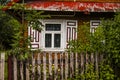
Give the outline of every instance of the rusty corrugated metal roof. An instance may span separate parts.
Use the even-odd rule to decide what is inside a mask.
[[[81,11],[96,12],[116,12],[120,10],[120,3],[105,3],[91,2],[61,2],[63,1],[59,2],[48,2],[50,1],[46,2],[38,1],[33,1],[35,2],[30,2],[26,4],[30,6],[30,9],[40,10],[51,11]]]

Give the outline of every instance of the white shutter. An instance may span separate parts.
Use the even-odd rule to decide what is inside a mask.
[[[38,31],[33,29],[32,27],[28,27],[28,36],[30,36],[31,44],[32,49],[39,49],[40,47],[40,32],[38,32]]]
[[[77,39],[77,21],[75,20],[68,20],[66,21],[67,33],[66,37],[67,45],[66,43],[67,46],[66,47],[68,48],[68,43],[69,41]]]
[[[96,28],[100,25],[101,21],[99,20],[90,20],[90,32],[93,33],[95,32]]]

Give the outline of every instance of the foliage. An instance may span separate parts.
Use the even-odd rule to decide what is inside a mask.
[[[96,80],[98,76],[97,77],[98,73],[98,72],[94,70],[94,65],[92,64],[88,64],[87,63],[86,68],[84,73],[80,75],[80,79],[81,79],[85,80],[83,79],[90,80]]]
[[[94,64],[90,63],[91,64],[86,64],[86,68],[84,72],[85,73],[78,74],[74,76],[76,77],[67,79],[70,80],[114,80],[115,76],[113,71],[112,68],[108,65],[104,63],[100,63],[99,68],[100,69],[99,72],[95,70],[95,68]]]
[[[79,53],[88,51],[89,53],[90,49],[90,30],[89,23],[84,23],[84,24],[80,26],[81,32],[82,30],[81,34],[84,35],[84,36],[79,39],[75,40],[71,40],[68,45],[69,46],[67,50],[69,52],[75,52]]]
[[[85,36],[81,37],[80,38],[80,39],[75,40],[71,40],[68,45],[69,45],[69,48],[66,50],[79,53],[84,52],[100,52],[101,53],[105,51],[105,36],[103,32],[103,28],[100,26],[98,27],[94,33],[90,33],[90,30],[89,23],[85,23],[79,27],[82,29],[79,31],[83,31],[80,33]]]
[[[90,42],[92,50],[92,52],[96,52],[103,53],[105,50],[104,51],[105,47],[105,37],[103,33],[103,28],[100,26],[99,25],[94,33],[91,33]]]
[[[118,79],[119,75],[118,70],[120,70],[119,67],[120,69],[120,62],[119,64],[120,60],[120,13],[116,13],[116,16],[115,14],[114,18],[106,20],[103,20],[102,24],[101,25],[102,29],[103,27],[103,34],[100,34],[105,36],[105,45],[104,46],[106,47],[104,47],[106,55],[105,53],[106,56],[104,56],[108,59],[106,60],[111,66],[112,64],[112,66],[117,77]]]
[[[0,15],[1,13],[0,18],[0,50],[6,50],[11,49],[11,45],[9,44],[13,43],[12,39],[13,39],[12,35],[15,33],[14,30],[15,32],[14,27],[18,27],[19,25],[17,21],[18,20],[16,20],[8,14],[2,11],[0,11]]]
[[[120,62],[119,64],[120,60],[120,53],[119,55],[120,51],[120,41],[119,43],[120,39],[120,13],[117,13],[113,19],[102,21],[104,22],[100,25],[104,28],[103,29],[105,37],[105,50],[107,54],[110,61],[111,63],[112,61],[114,65],[115,63],[115,65],[120,67]]]
[[[37,30],[37,31],[41,32],[43,25],[40,21],[39,19],[42,19],[50,17],[49,15],[42,15],[44,12],[43,11],[31,10],[30,11],[31,7],[23,3],[15,3],[17,4],[13,4],[15,5],[10,8],[13,9],[15,12],[18,11],[17,14],[21,16],[22,20],[28,21],[29,23],[29,27],[33,27],[32,28]]]
[[[110,65],[103,63],[102,62],[99,66],[100,70],[100,71],[99,75],[100,73],[99,80],[114,80],[115,77],[113,69],[110,67]]]
[[[101,24],[99,26],[94,33],[91,33],[91,34],[85,30],[87,27],[87,25],[85,24],[79,27],[82,27],[80,28],[84,27],[83,30],[84,34],[83,32],[85,38],[81,38],[77,40],[73,41],[70,41],[68,51],[71,51],[75,53],[88,52],[100,53],[104,53],[105,61],[107,63],[101,64],[99,68],[100,68],[100,80],[114,80],[115,76],[113,75],[116,74],[117,79],[119,75],[119,73],[118,72],[113,69],[115,69],[119,70],[120,66],[120,37],[120,13],[116,13],[116,14],[113,19],[102,20]],[[85,72],[85,74],[83,76],[87,78],[90,76]],[[108,63],[107,64],[107,65],[104,64]],[[92,67],[89,68],[92,69]],[[80,74],[79,76],[81,77]],[[88,78],[87,80],[89,80]],[[90,34],[87,34],[88,33]]]
[[[22,20],[20,22],[16,20],[15,21],[15,17],[11,22],[10,20],[10,24],[12,27],[13,30],[10,31],[10,30],[6,32],[10,32],[10,33],[5,35],[10,36],[10,35],[12,36],[11,41],[9,38],[8,42],[12,44],[9,46],[12,46],[12,49],[8,52],[11,54],[15,55],[20,59],[26,59],[28,57],[28,53],[30,53],[30,49],[28,47],[29,45],[31,49],[30,39],[31,38],[27,36],[27,30],[28,26],[33,28],[34,29],[38,30],[39,32],[41,31],[43,26],[39,19],[42,19],[46,17],[50,17],[45,15],[41,16],[41,15],[43,12],[44,11],[29,10],[30,7],[23,3],[14,3],[14,5],[12,4],[11,3],[9,8],[14,12],[11,13],[15,14],[14,13],[21,17],[20,19]],[[9,24],[5,22],[7,22],[8,21],[3,21],[6,23],[4,24]],[[16,26],[11,25],[14,24]],[[4,8],[3,5],[2,8]],[[0,46],[0,47],[4,47],[2,46]],[[6,40],[5,37],[4,39]],[[3,20],[5,20],[4,18]],[[6,33],[5,31],[4,33]],[[24,3],[24,0],[23,1]],[[28,24],[30,25],[27,25]]]

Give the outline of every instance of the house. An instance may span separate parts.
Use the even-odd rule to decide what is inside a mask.
[[[51,17],[52,18],[40,19],[40,20],[44,26],[42,31],[40,32],[39,32],[35,30],[30,27],[28,27],[28,34],[31,38],[31,41],[32,49],[42,49],[42,51],[49,51],[47,52],[53,51],[51,52],[57,51],[64,52],[68,46],[68,42],[71,40],[73,40],[81,38],[81,30],[79,29],[83,22],[90,22],[90,31],[94,33],[94,29],[99,25],[101,21],[99,20],[102,18],[111,18],[114,16],[115,12],[120,12],[120,1],[118,0],[24,0],[24,3],[32,7],[29,9],[31,10],[33,9],[39,11],[44,11],[44,14],[42,15],[48,15],[48,13]],[[69,59],[65,57],[64,61],[62,60],[64,59],[60,59],[58,62],[57,59],[54,55],[53,57],[56,59],[52,61],[51,59],[53,58],[49,57],[49,60],[48,60],[50,64],[49,67],[54,63],[56,66],[59,62],[62,63],[61,70],[62,77],[63,76],[62,72],[63,70],[62,65],[63,67],[63,62],[65,61],[67,63]],[[73,60],[73,58],[72,57],[69,61],[70,61],[70,65],[69,69],[71,73],[72,72],[74,63]],[[46,69],[46,64],[44,63],[46,59],[47,58],[43,57],[43,70],[44,72]],[[81,64],[78,64],[82,67],[85,61],[84,60],[84,56],[81,56]],[[13,2],[20,2],[20,0],[11,0],[11,2],[7,5],[13,5],[12,1]],[[64,73],[68,75],[68,68],[67,70],[66,68],[68,67],[69,63],[65,64],[65,68],[67,71]],[[15,15],[20,21],[21,19],[21,17],[16,14]],[[12,13],[14,14],[11,10],[6,11],[12,14]],[[51,69],[49,69],[49,74],[51,77]],[[55,69],[55,73],[53,74],[56,74],[56,69],[57,71],[58,65]],[[11,74],[11,72],[13,71],[9,70],[9,74]],[[46,75],[46,71],[42,74]],[[4,10],[8,8],[10,7],[5,7]],[[78,60],[77,59],[79,58],[76,58],[76,64]],[[37,62],[38,64],[40,63],[38,62]],[[67,77],[69,76],[64,76]],[[11,80],[13,79],[8,79]],[[61,57],[61,53],[60,56]],[[66,55],[65,53],[64,55]],[[78,63],[80,63],[79,61]],[[9,77],[11,77],[10,75]],[[12,63],[12,60],[11,61]],[[10,66],[9,67],[10,69]]]
[[[44,11],[44,14],[42,15],[48,15],[48,13],[51,17],[52,18],[41,20],[39,20],[43,23],[44,27],[42,31],[40,32],[37,31],[32,29],[33,28],[29,28],[28,33],[31,38],[31,44],[33,49],[41,49],[44,51],[65,51],[65,49],[69,46],[67,46],[69,41],[72,40],[79,38],[80,38],[80,32],[79,28],[82,23],[83,25],[83,22],[90,22],[91,31],[93,32],[96,27],[100,24],[100,19],[103,18],[112,18],[115,13],[116,12],[120,11],[120,5],[119,0],[93,0],[95,1],[91,0],[24,0],[24,3],[30,6],[30,10],[34,9],[35,10],[40,11]],[[6,5],[10,6],[14,5],[14,2],[23,2],[19,0],[13,0]],[[14,16],[17,16],[21,21],[21,18],[16,15]]]
[[[39,32],[30,28],[29,27],[28,33],[30,37],[31,35],[31,40],[32,48],[35,49],[41,49],[44,51],[65,51],[65,50],[67,47],[68,43],[70,40],[74,40],[78,38],[80,38],[80,32],[79,28],[82,23],[83,25],[83,22],[90,22],[91,31],[93,32],[96,27],[100,24],[100,19],[103,18],[109,18],[113,17],[114,13],[114,12],[118,12],[120,8],[120,5],[119,0],[105,0],[107,1],[101,0],[95,0],[97,1],[89,0],[52,0],[26,0],[26,4],[27,4],[32,7],[32,9],[38,10],[40,11],[44,11],[44,15],[48,14],[52,17],[51,18],[42,20],[39,20],[43,23],[44,27],[40,34]]]

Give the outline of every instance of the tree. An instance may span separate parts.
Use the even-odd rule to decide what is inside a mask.
[[[11,7],[12,13],[16,13],[20,18],[21,19],[20,22],[16,20],[11,21],[11,24],[14,24],[18,26],[12,26],[12,28],[10,28],[15,30],[10,32],[13,32],[12,38],[10,42],[11,44],[12,49],[9,52],[11,56],[12,54],[14,61],[14,69],[17,73],[16,68],[17,67],[16,62],[18,60],[20,60],[20,79],[23,80],[24,80],[23,73],[23,60],[28,60],[28,56],[31,55],[30,52],[29,47],[28,49],[29,42],[29,38],[26,34],[27,32],[28,24],[34,29],[38,30],[40,32],[42,30],[42,26],[43,26],[41,22],[40,23],[39,19],[43,19],[45,17],[49,17],[47,16],[41,16],[42,12],[43,13],[42,11],[30,10],[26,10],[27,6],[23,3],[19,4],[21,3],[15,3],[12,7],[12,3],[10,3],[9,6],[5,7],[7,6],[3,7],[5,6],[0,7],[1,9],[2,7],[4,11],[5,10],[9,8],[10,5]],[[17,76],[15,73],[14,76]],[[5,24],[7,24],[6,22],[8,21],[6,21]],[[17,59],[17,60],[14,59],[18,58]],[[7,35],[9,35],[8,33]],[[15,79],[17,80],[17,78]],[[24,0],[23,1],[24,3]]]
[[[13,43],[12,38],[13,40],[13,34],[15,34],[14,29],[14,27],[18,27],[19,26],[19,22],[18,24],[17,19],[16,21],[13,17],[6,13],[2,11],[0,11],[0,15],[1,13],[0,18],[0,50],[6,49],[7,50],[12,48],[11,43]]]
[[[80,26],[84,35],[84,38],[80,38],[80,39],[74,41],[70,41],[68,51],[71,51],[75,53],[89,52],[96,53],[102,53],[104,56],[104,61],[100,66],[99,64],[100,68],[100,71],[99,69],[100,73],[99,72],[100,76],[100,79],[110,80],[114,80],[114,73],[116,76],[115,80],[118,80],[119,79],[119,75],[118,71],[120,70],[120,13],[115,13],[117,14],[113,17],[115,18],[104,20],[103,18],[102,22],[96,30],[95,32],[90,34],[90,29],[86,28],[88,27],[89,27],[89,26],[85,24],[81,26]],[[83,74],[83,76],[86,76],[86,74]]]
[[[106,54],[105,53],[107,60],[107,61],[111,66],[112,64],[113,69],[114,69],[116,74],[120,74],[118,72],[120,69],[119,70],[120,66],[120,13],[116,13],[116,14],[113,19],[105,20],[104,19],[101,25],[102,29],[103,27],[103,31],[105,38],[105,52]]]

